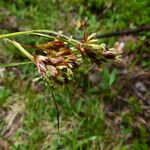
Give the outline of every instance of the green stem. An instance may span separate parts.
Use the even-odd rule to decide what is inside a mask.
[[[11,43],[15,46],[26,56],[33,62],[34,62],[34,57],[28,52],[18,43],[15,41],[10,40],[8,39],[4,39],[7,41]]]
[[[12,67],[22,65],[24,65],[29,64],[34,62],[28,61],[26,62],[22,62],[14,63],[4,64],[0,64],[0,67]]]
[[[0,39],[11,37],[21,35],[30,34],[34,32],[34,30],[30,30],[32,31],[27,31],[19,32],[11,33],[0,35]]]
[[[77,44],[81,44],[82,43],[74,39],[64,35],[58,32],[53,31],[49,30],[31,30],[29,31],[25,31],[19,32],[11,33],[0,35],[0,39],[11,37],[22,35],[24,35],[36,33],[38,32],[39,33],[47,33],[52,34],[56,36],[59,36],[68,40],[69,41],[73,42]]]

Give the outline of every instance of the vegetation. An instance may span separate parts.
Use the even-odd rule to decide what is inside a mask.
[[[60,149],[69,150],[71,149],[76,150],[80,149],[93,150],[126,150],[130,149],[137,150],[148,150],[150,146],[150,101],[150,94],[149,90],[150,84],[150,57],[149,53],[150,42],[149,40],[150,32],[143,32],[136,35],[113,36],[109,38],[99,39],[97,45],[101,45],[104,50],[108,48],[113,47],[118,53],[122,54],[122,63],[117,63],[113,61],[106,61],[103,59],[102,63],[97,63],[97,57],[102,56],[97,54],[97,50],[92,50],[92,54],[96,54],[94,58],[85,58],[80,67],[73,70],[74,74],[73,79],[69,82],[54,88],[45,86],[46,81],[39,79],[40,76],[34,64],[29,62],[19,50],[23,48],[29,52],[32,56],[44,54],[45,49],[41,51],[37,51],[41,45],[50,41],[50,35],[42,32],[33,32],[39,35],[24,35],[9,37],[9,40],[0,40],[0,131],[0,149],[25,150],[55,150]],[[128,29],[133,29],[149,25],[150,23],[149,18],[150,12],[148,6],[150,0],[131,0],[127,2],[124,0],[117,1],[113,0],[68,0],[62,1],[58,0],[25,0],[8,0],[6,4],[5,0],[0,0],[0,38],[8,33],[12,32],[28,30],[43,30],[43,29],[56,31],[57,35],[53,36],[55,40],[68,42],[67,47],[71,48],[72,46],[78,51],[73,54],[81,53],[81,49],[69,41],[71,35],[73,35],[73,39],[80,43],[79,39],[86,33],[95,33],[99,34],[106,33]],[[57,127],[58,121],[58,113],[51,93],[52,91],[59,110],[59,131]],[[61,37],[62,33],[67,35],[68,39]],[[103,47],[102,43],[106,43],[108,47]],[[85,40],[81,43],[86,43]]]

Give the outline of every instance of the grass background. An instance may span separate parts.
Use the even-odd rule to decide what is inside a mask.
[[[56,111],[55,106],[50,96],[50,89],[45,88],[44,83],[32,80],[37,77],[37,72],[34,66],[30,64],[18,67],[4,68],[0,68],[0,149],[4,148],[15,150],[57,150],[61,149],[68,150],[131,150],[148,150],[150,146],[150,92],[149,94],[150,80],[150,50],[149,31],[138,36],[125,36],[102,39],[98,41],[107,43],[111,48],[117,41],[125,43],[125,49],[123,55],[123,60],[127,63],[123,68],[113,66],[105,68],[102,72],[93,69],[88,72],[86,67],[78,70],[75,76],[75,80],[71,83],[62,87],[55,92],[55,97],[60,109],[60,131],[58,132],[57,128]],[[89,32],[106,33],[129,28],[133,29],[143,25],[150,24],[150,13],[149,0],[132,0],[128,1],[122,0],[118,1],[112,0],[43,0],[6,0],[8,1],[0,0],[0,23],[9,29],[16,28],[20,30],[41,29],[48,29],[57,31],[62,30],[66,35],[83,36],[84,30],[77,30],[77,22],[83,20],[88,24],[87,29]],[[1,41],[0,46],[0,63],[6,63],[23,61],[26,59],[13,47],[7,45]],[[26,44],[38,44],[43,40],[42,38],[24,37],[17,37],[16,40]],[[6,33],[11,31],[0,29],[0,33]]]

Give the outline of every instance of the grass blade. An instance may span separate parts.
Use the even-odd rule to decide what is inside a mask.
[[[32,61],[34,62],[34,57],[27,51],[21,46],[21,44],[15,41],[13,41],[9,39],[5,39],[5,41],[11,43],[12,44],[17,48],[27,57]]]
[[[29,64],[34,62],[28,61],[26,62],[22,62],[14,63],[4,64],[0,64],[0,67],[12,67],[22,65],[24,65]]]

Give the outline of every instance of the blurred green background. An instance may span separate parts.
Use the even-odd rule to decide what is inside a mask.
[[[38,82],[34,80],[38,76],[34,65],[29,64],[24,66],[5,68],[0,67],[0,149],[25,150],[119,150],[148,150],[150,146],[150,52],[150,32],[139,33],[135,36],[129,35],[99,39],[100,43],[104,42],[110,47],[120,46],[120,42],[124,44],[122,60],[126,63],[121,67],[112,65],[101,71],[87,64],[85,68],[78,70],[75,76],[75,81],[57,90],[55,96],[57,102],[59,106],[60,114],[60,131],[57,130],[57,112],[54,103],[50,96],[50,89],[46,89],[43,82]],[[132,0],[128,1],[122,0],[52,0],[0,0],[0,34],[23,30],[40,29],[45,29],[57,31],[63,31],[64,34],[79,37],[83,36],[85,29],[81,29],[81,23],[87,26],[86,30],[91,33],[95,32],[101,34],[128,29],[135,29],[146,25],[150,25],[150,0]],[[16,48],[1,41],[0,46],[0,63],[7,63],[24,61],[26,60]],[[41,42],[43,38],[21,36],[14,39],[24,44],[37,44]]]

